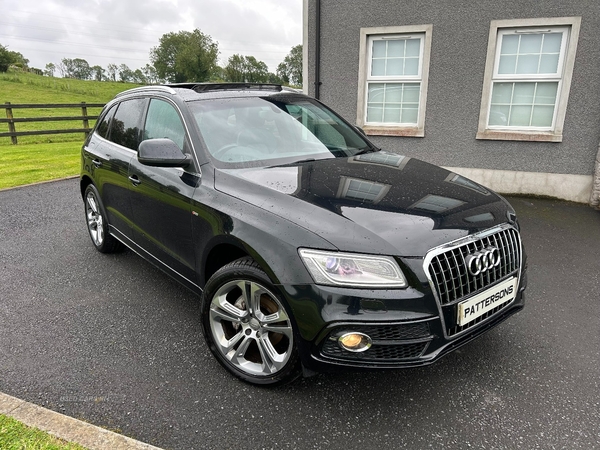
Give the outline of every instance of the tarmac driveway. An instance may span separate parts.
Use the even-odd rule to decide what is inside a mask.
[[[248,386],[230,377],[210,355],[201,337],[197,298],[131,252],[108,256],[96,253],[87,234],[77,180],[68,180],[0,192],[0,391],[168,449],[317,448],[472,448],[583,449],[600,448],[600,213],[585,206],[556,201],[522,198],[510,199],[518,212],[529,260],[529,284],[526,309],[492,331],[430,367],[400,371],[322,375],[272,390]]]

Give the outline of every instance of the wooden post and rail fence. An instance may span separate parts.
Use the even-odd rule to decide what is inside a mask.
[[[6,137],[10,137],[13,144],[18,144],[18,136],[25,136],[55,134],[78,133],[84,133],[86,137],[91,130],[89,122],[98,118],[98,115],[88,115],[88,108],[100,108],[105,105],[102,103],[85,103],[87,102],[64,104],[13,104],[7,102],[0,105],[6,112],[6,118],[0,118],[0,124],[4,123],[8,124],[8,132],[0,132],[0,138]],[[73,116],[57,116],[35,117],[19,117],[15,118],[13,114],[13,109],[60,109],[63,108],[81,108],[81,115]],[[58,121],[82,121],[82,128],[51,129],[39,130],[17,131],[17,124],[23,123],[42,122],[55,122]]]

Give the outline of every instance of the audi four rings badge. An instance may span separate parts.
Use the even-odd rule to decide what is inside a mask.
[[[495,247],[490,246],[467,256],[466,261],[467,266],[470,273],[475,276],[487,271],[499,265],[501,259],[499,249]]]

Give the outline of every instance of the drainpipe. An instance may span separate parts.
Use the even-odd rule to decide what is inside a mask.
[[[320,64],[321,22],[321,0],[316,0],[315,5],[316,5],[315,34],[315,79],[314,83],[315,87],[314,96],[317,100],[320,98],[320,85],[322,84],[320,80]]]
[[[590,206],[600,210],[600,144],[599,146],[598,152],[596,157],[594,175],[593,181],[592,192],[590,200]]]

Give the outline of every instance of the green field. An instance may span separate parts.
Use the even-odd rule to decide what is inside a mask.
[[[79,171],[81,145],[85,137],[83,133],[18,137],[18,145],[12,145],[10,137],[0,138],[0,189],[77,175]],[[27,73],[9,72],[0,74],[0,103],[24,104],[104,103],[109,102],[118,92],[138,86],[130,83],[89,81],[46,77]],[[81,108],[69,109],[13,109],[13,117],[21,117],[80,116]],[[48,122],[16,123],[16,131],[51,129],[82,128],[82,121],[50,121]],[[98,115],[101,108],[88,108],[88,115]],[[9,126],[5,123],[0,123],[0,132],[7,132]],[[5,117],[5,109],[0,109],[0,117]]]
[[[138,86],[130,83],[112,82],[104,82],[46,77],[28,73],[16,72],[0,73],[0,103],[24,104],[75,103],[106,103],[118,93],[127,89]],[[81,116],[81,108],[72,109],[13,109],[14,118],[33,117],[74,116]],[[82,121],[53,121],[49,122],[16,123],[16,131],[26,131],[48,129],[82,128]],[[24,144],[83,141],[83,133],[77,134],[66,134],[31,136],[18,137],[19,144]],[[0,148],[4,145],[12,145],[9,137],[0,138]],[[88,115],[96,115],[100,112],[100,108],[88,108]],[[0,126],[0,132],[8,132],[8,125],[3,122]],[[0,108],[0,117],[5,118],[5,110]]]

